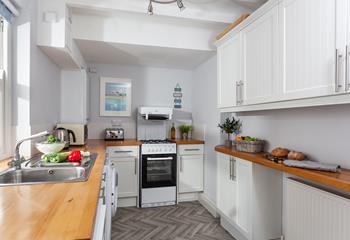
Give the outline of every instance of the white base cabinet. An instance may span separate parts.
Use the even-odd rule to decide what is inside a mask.
[[[279,238],[282,234],[282,175],[281,173],[250,162],[221,153],[217,153],[217,206],[222,222],[223,227],[229,231],[234,237],[240,240],[265,240]]]
[[[192,145],[179,145],[178,148],[178,194],[184,193],[188,193],[199,192],[203,191],[203,181],[204,161],[204,157],[203,153],[204,145],[200,144],[196,144]]]
[[[122,207],[127,206],[137,206],[139,191],[139,146],[124,146],[122,147],[108,147],[107,150],[110,160],[114,165],[118,174],[118,206]]]

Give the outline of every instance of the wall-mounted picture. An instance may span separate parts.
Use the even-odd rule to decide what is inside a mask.
[[[100,82],[100,116],[131,116],[131,91],[132,85],[130,79],[126,79],[110,78],[101,77]]]

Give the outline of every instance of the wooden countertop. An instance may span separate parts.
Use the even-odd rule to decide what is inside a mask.
[[[143,143],[142,142],[135,139],[124,139],[126,140],[118,141],[105,141],[105,143],[106,147],[111,146],[139,146]]]
[[[42,239],[48,240],[53,239],[91,239],[92,235],[101,179],[105,158],[105,140],[89,140],[86,146],[73,149],[79,149],[99,154],[97,158],[88,181],[84,182],[72,183],[45,184],[14,186],[0,187],[0,229],[1,239],[9,239],[13,240],[20,239],[29,239],[33,240]]]
[[[195,144],[203,144],[206,142],[202,140],[192,139],[169,139],[169,140],[174,142],[178,145],[182,145]]]
[[[338,189],[343,191],[350,192],[350,170],[346,169],[342,169],[341,173],[336,173],[321,171],[311,170],[299,168],[290,167],[268,160],[262,156],[264,154],[253,154],[236,151],[224,146],[217,146],[215,149],[216,151],[249,161],[290,174],[306,179],[325,185],[331,187]]]

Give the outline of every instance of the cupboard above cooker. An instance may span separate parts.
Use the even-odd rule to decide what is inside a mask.
[[[229,33],[216,42],[217,47],[218,75],[218,107],[223,112],[234,112],[298,107],[315,106],[350,103],[349,61],[350,53],[350,3],[346,0],[311,0],[307,1],[301,0],[270,0]]]

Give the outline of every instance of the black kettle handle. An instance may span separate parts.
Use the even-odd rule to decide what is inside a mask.
[[[76,138],[74,132],[72,130],[68,129],[67,128],[68,134],[69,136],[71,133],[73,140],[73,142],[76,142]]]

